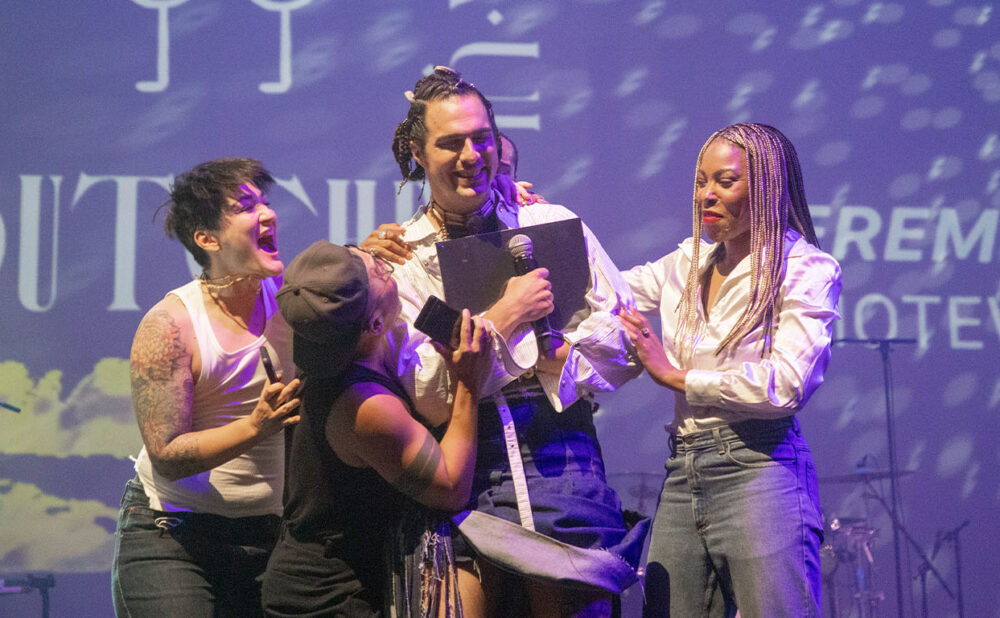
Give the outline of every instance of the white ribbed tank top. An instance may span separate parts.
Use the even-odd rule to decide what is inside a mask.
[[[291,332],[278,311],[275,296],[281,278],[270,278],[262,281],[261,289],[267,320],[263,336],[239,349],[227,352],[219,344],[206,313],[200,283],[195,280],[168,293],[177,296],[187,309],[200,350],[201,369],[194,386],[192,432],[217,427],[252,413],[267,378],[260,359],[259,347],[266,345],[278,371],[283,372],[286,382],[294,377],[294,367],[291,360]],[[235,458],[211,470],[175,481],[168,480],[155,472],[144,446],[136,460],[135,469],[145,488],[152,509],[166,511],[189,511],[233,517],[281,514],[284,471],[283,434],[279,432]]]

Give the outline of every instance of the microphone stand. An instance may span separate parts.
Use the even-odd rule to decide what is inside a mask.
[[[40,593],[42,601],[42,618],[49,618],[50,612],[50,598],[49,589],[55,586],[54,576],[50,573],[43,576],[28,575],[24,578],[8,579],[0,576],[0,595],[30,592],[32,590],[36,590]]]
[[[890,505],[886,507],[893,522],[893,539],[897,600],[897,613],[900,618],[905,618],[900,542],[898,510],[899,504],[897,485],[898,468],[896,456],[892,379],[890,357],[891,345],[896,344],[917,344],[916,338],[843,338],[832,341],[836,344],[860,344],[877,347],[880,353],[883,369],[888,456],[889,461]]]
[[[942,575],[933,565],[921,546],[891,511],[889,506],[881,496],[874,489],[870,482],[866,492],[880,503],[887,512],[892,522],[894,531],[899,530],[915,550],[922,561],[919,568],[920,573],[922,596],[922,617],[927,618],[927,599],[925,578],[928,571],[932,573],[949,596],[954,599],[955,595],[945,581]]]
[[[964,618],[964,598],[962,580],[962,572],[961,553],[959,535],[962,530],[971,522],[967,519],[955,528],[941,535],[941,542],[949,542],[953,544],[955,553],[956,582],[957,596],[951,595],[956,599],[959,618]]]

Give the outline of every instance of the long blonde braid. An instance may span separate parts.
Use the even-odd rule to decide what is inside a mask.
[[[708,147],[715,139],[724,139],[740,147],[745,154],[747,162],[751,244],[750,254],[751,286],[748,304],[734,326],[714,351],[717,356],[730,347],[739,345],[748,334],[761,325],[766,335],[762,343],[761,357],[770,352],[777,299],[784,274],[785,233],[789,226],[798,231],[812,245],[819,247],[805,197],[800,164],[794,147],[788,139],[774,127],[755,123],[741,123],[728,126],[712,134],[702,147],[696,165],[696,178],[693,196],[693,237],[692,260],[684,291],[678,304],[680,319],[674,341],[681,359],[689,359],[693,350],[697,327],[697,306],[700,296],[700,285],[698,269],[702,231],[702,211],[697,195],[697,172]],[[720,244],[710,258],[711,264],[724,257],[724,245]]]

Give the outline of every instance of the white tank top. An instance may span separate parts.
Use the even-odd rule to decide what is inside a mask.
[[[266,378],[259,351],[266,344],[277,371],[283,372],[286,381],[295,376],[291,357],[291,334],[277,307],[275,296],[281,278],[262,280],[261,292],[267,319],[265,330],[261,337],[238,350],[225,351],[218,342],[206,313],[200,283],[196,280],[169,292],[180,299],[188,311],[200,351],[201,369],[194,387],[192,410],[192,431],[218,427],[250,414],[257,403]],[[281,513],[284,475],[284,449],[283,432],[271,436],[237,457],[211,470],[174,481],[169,480],[156,473],[144,446],[136,460],[135,469],[154,510],[211,513],[229,517],[242,517]]]

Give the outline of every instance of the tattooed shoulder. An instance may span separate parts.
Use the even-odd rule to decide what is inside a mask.
[[[189,355],[181,339],[181,330],[174,318],[167,310],[154,308],[144,317],[137,330],[132,348],[130,366],[133,379],[158,380],[171,380],[174,373]]]

